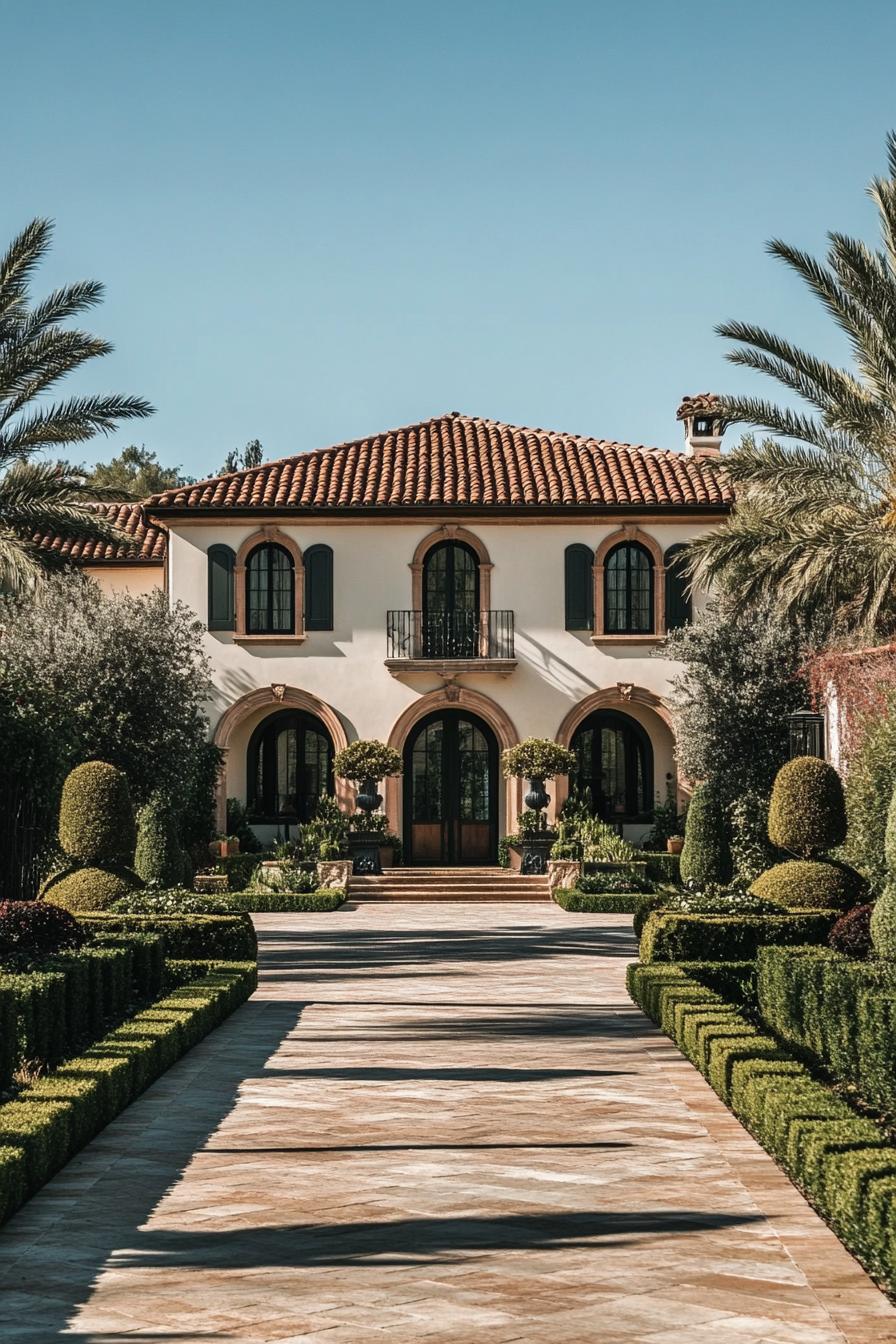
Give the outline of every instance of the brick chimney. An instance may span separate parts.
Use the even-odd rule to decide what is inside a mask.
[[[718,398],[710,392],[684,397],[675,417],[684,423],[685,439],[685,454],[690,457],[718,457],[721,453],[722,438],[727,424],[720,416]]]

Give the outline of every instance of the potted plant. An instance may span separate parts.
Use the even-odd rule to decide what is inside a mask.
[[[344,748],[334,757],[334,770],[337,775],[359,785],[356,801],[363,818],[361,825],[349,832],[349,845],[353,861],[353,871],[358,874],[378,874],[382,872],[380,849],[385,831],[374,822],[371,815],[382,804],[382,797],[378,791],[378,784],[382,779],[399,775],[402,771],[402,758],[396,750],[377,740],[358,740]]]
[[[529,835],[521,835],[521,872],[525,874],[546,874],[548,860],[556,835],[547,829],[543,813],[551,800],[545,789],[545,781],[561,774],[569,774],[576,764],[576,758],[573,752],[550,739],[530,738],[502,752],[502,770],[505,778],[519,778],[528,780],[528,790],[524,798],[527,809],[536,814],[537,822]]]
[[[683,848],[684,842],[684,836],[676,834],[668,837],[666,844],[667,852],[671,854],[680,854]]]

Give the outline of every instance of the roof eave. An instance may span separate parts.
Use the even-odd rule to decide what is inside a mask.
[[[301,518],[352,517],[359,518],[382,517],[430,517],[448,514],[487,517],[552,517],[610,515],[625,514],[661,517],[681,513],[698,516],[725,515],[733,508],[731,500],[710,503],[672,502],[668,503],[606,504],[484,505],[463,504],[334,506],[326,507],[302,506],[146,506],[148,515],[154,520],[205,518],[228,520],[243,518],[251,520],[262,517]]]

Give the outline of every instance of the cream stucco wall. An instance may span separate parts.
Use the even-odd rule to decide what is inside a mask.
[[[83,572],[95,580],[104,594],[111,595],[125,593],[132,596],[142,596],[164,586],[165,571],[163,564],[120,565],[105,564],[103,565],[83,566]]]
[[[280,683],[314,695],[335,709],[347,736],[388,740],[399,717],[423,695],[443,688],[443,678],[429,671],[392,675],[386,667],[386,610],[412,608],[410,561],[419,542],[438,526],[438,520],[386,522],[373,519],[349,523],[321,522],[280,527],[303,551],[317,542],[329,543],[334,553],[334,631],[308,633],[304,643],[240,645],[230,633],[209,632],[205,638],[213,669],[213,690],[209,710],[213,731],[223,712],[248,693]],[[517,667],[509,676],[474,671],[460,675],[458,684],[492,698],[510,719],[518,737],[555,736],[572,709],[600,691],[608,692],[619,708],[643,724],[654,746],[654,789],[661,798],[675,773],[672,735],[661,714],[647,704],[625,699],[614,688],[630,685],[664,700],[675,665],[654,654],[655,644],[593,644],[590,635],[564,630],[564,548],[577,541],[595,549],[619,524],[604,522],[477,522],[475,518],[451,519],[474,533],[486,547],[492,564],[490,608],[514,610]],[[207,607],[207,549],[218,542],[235,549],[258,528],[258,523],[178,524],[172,527],[169,543],[169,592],[205,618]],[[252,729],[277,706],[272,694],[269,707],[255,709],[229,735],[226,794],[246,797],[245,756]],[[705,519],[639,523],[663,550],[706,529]],[[502,795],[500,828],[512,827],[514,797]]]

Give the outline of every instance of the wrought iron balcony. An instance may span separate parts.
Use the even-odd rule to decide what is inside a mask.
[[[387,613],[387,665],[407,666],[411,664],[441,664],[459,662],[473,662],[487,670],[508,670],[514,663],[514,611],[500,610],[474,612],[432,613],[410,610],[394,610]]]

